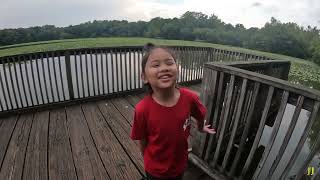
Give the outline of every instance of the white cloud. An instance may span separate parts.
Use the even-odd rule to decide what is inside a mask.
[[[71,24],[77,24],[88,21],[108,19],[135,21],[140,20],[150,20],[151,18],[160,16],[166,18],[180,17],[185,11],[193,11],[202,12],[208,15],[213,13],[225,22],[233,24],[241,23],[248,27],[256,26],[261,27],[273,16],[283,22],[294,22],[305,26],[310,25],[320,27],[320,1],[316,0],[270,0],[266,1],[252,0],[243,0],[239,1],[227,0],[178,0],[172,3],[170,0],[86,0],[54,0],[30,0],[26,1],[16,0],[2,0],[0,8],[0,28],[7,28],[26,27],[39,25],[52,24],[59,26],[67,26]]]

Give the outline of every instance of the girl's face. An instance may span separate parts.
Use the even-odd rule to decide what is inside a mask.
[[[174,86],[177,78],[178,71],[176,63],[172,55],[165,50],[161,48],[157,48],[153,50],[152,50],[151,54],[150,54],[145,67],[144,72],[143,74],[142,72],[142,78],[144,82],[144,83],[148,83],[150,84],[152,88],[157,88],[161,89],[168,88]]]

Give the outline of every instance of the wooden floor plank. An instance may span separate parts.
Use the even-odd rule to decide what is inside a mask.
[[[83,105],[70,106],[65,109],[64,108],[40,112],[34,114],[30,113],[14,116],[0,120],[0,179],[88,179],[140,179],[144,172],[143,159],[140,154],[140,150],[136,142],[130,139],[130,134],[134,111],[134,107],[146,94],[128,95],[126,97],[93,103],[87,103]],[[200,171],[196,171],[190,166],[183,177],[187,180],[195,178],[199,180],[205,178],[199,175]],[[199,92],[201,85],[192,85],[191,89]]]
[[[47,164],[47,137],[48,133],[49,115],[49,111],[41,111],[43,112],[39,112],[35,113],[32,127],[29,138],[26,155],[25,161],[24,172],[23,171],[24,176],[23,179],[28,179],[32,180],[39,179],[44,180],[48,179]]]
[[[1,119],[0,132],[0,168],[1,170],[1,165],[4,159],[11,136],[17,121],[18,117],[19,116],[10,116],[12,117],[6,118]]]
[[[49,179],[56,180],[54,179],[69,180],[77,179],[77,177],[71,149],[69,139],[67,128],[66,117],[66,113],[64,109],[58,109],[50,111],[49,134],[49,139],[48,137],[49,145],[48,149],[49,161],[49,169],[48,167],[49,175]]]
[[[144,173],[143,163],[143,159],[140,153],[140,150],[136,143],[130,139],[130,130],[131,128],[128,123],[125,123],[126,120],[124,118],[114,106],[111,102],[107,101],[100,101],[96,103],[98,104],[98,106],[104,117],[107,122],[123,146],[125,150],[129,155],[140,171],[142,173]]]
[[[129,95],[124,98],[127,100],[134,108],[135,106],[141,99],[135,95]]]
[[[71,142],[73,157],[75,163],[77,175],[78,179],[84,180],[91,179],[110,179],[110,178],[101,160],[93,141],[91,136],[82,111],[80,105],[76,105],[74,106],[70,106],[66,108],[67,116],[67,123],[69,135]]]
[[[24,162],[26,149],[31,128],[33,119],[33,114],[29,113],[28,114],[24,114],[20,116],[17,123],[15,128],[5,157],[0,171],[0,179],[7,180],[13,179],[15,180],[22,179]]]
[[[133,124],[134,110],[134,106],[132,106],[126,99],[122,97],[123,98],[118,98],[110,100],[116,109],[117,110],[119,111],[124,118],[121,118],[119,119],[124,121],[119,121],[119,123],[122,123],[122,126],[125,127],[125,131],[130,135],[131,128]],[[140,98],[136,97],[135,96],[136,100],[140,100],[138,99]],[[134,143],[138,145],[138,143],[137,141],[133,141],[136,142]],[[128,124],[130,125],[128,126],[127,124]],[[128,122],[126,123],[124,122]]]
[[[111,101],[114,105],[121,113],[125,118],[130,125],[132,126],[133,122],[134,111],[134,107],[127,101],[123,98],[114,98],[116,99],[112,99]]]
[[[112,179],[122,180],[133,179],[139,179],[142,177],[139,172],[126,154],[121,145],[109,127],[103,116],[99,110],[96,104],[92,103],[87,103],[82,105],[83,110],[89,127],[93,137],[95,144],[107,171],[111,178]],[[114,111],[113,113],[116,114],[120,112]]]

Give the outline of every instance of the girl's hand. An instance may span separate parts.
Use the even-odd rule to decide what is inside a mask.
[[[202,131],[210,134],[215,134],[216,132],[217,131],[213,128],[208,128],[212,125],[207,124],[209,125],[204,125]]]
[[[211,134],[215,134],[216,132],[217,131],[213,128],[208,128],[212,125],[206,124],[206,118],[204,121],[203,129],[202,127],[202,132]]]

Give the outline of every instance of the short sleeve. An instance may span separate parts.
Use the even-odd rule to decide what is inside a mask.
[[[192,100],[191,112],[191,116],[195,118],[197,120],[198,126],[198,127],[202,127],[198,125],[202,125],[204,121],[205,116],[207,111],[206,107],[203,105],[198,96],[194,94]]]
[[[131,131],[131,136],[130,136],[132,140],[141,140],[145,138],[146,136],[146,131],[147,133],[146,126],[146,122],[143,111],[142,111],[138,108],[136,108],[134,114],[133,125]]]

